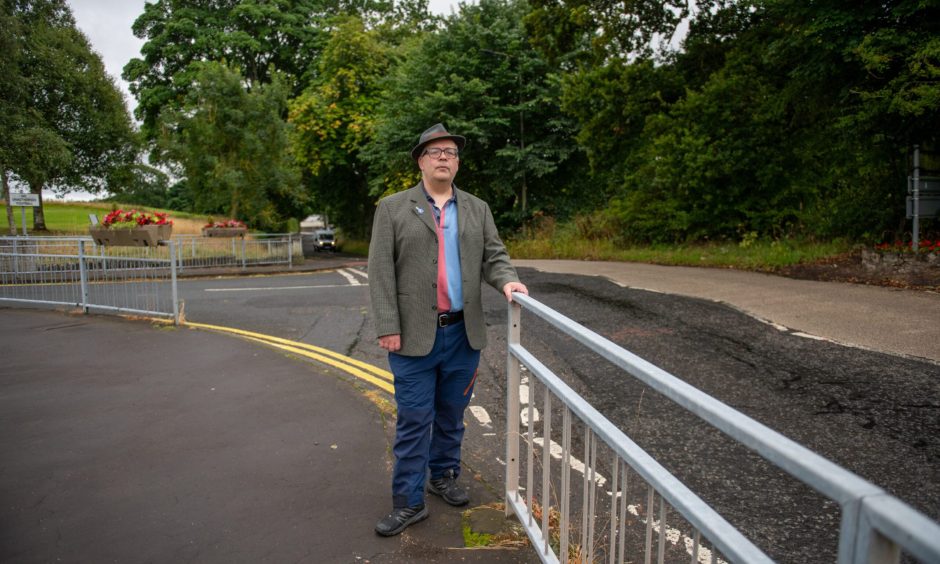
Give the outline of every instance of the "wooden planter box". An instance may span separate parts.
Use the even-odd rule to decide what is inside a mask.
[[[248,229],[244,227],[213,227],[211,228],[203,228],[202,231],[203,236],[208,237],[244,237]]]
[[[90,234],[97,244],[108,246],[157,246],[162,241],[169,240],[172,233],[172,225],[145,225],[145,226],[127,229],[90,228]]]

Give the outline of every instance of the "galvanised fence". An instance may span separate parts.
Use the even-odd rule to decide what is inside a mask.
[[[290,234],[254,234],[241,238],[178,236],[156,247],[125,247],[98,245],[89,237],[0,237],[0,303],[63,306],[77,307],[83,310],[164,317],[179,321],[180,313],[176,276],[181,271],[218,268],[242,268],[278,264],[292,267],[295,256],[302,256],[301,238]]]
[[[64,239],[45,241],[5,238],[0,241],[0,303],[79,308],[86,313],[90,311],[171,318],[177,324],[180,319],[177,280],[176,248],[173,241],[167,242],[166,257],[146,256],[114,256],[98,253],[90,240],[72,240]]]
[[[252,234],[246,237],[209,237],[178,235],[172,238],[177,265],[180,270],[191,269],[221,268],[261,266],[266,265],[286,265],[292,268],[295,257],[302,257],[301,237],[293,234]],[[84,241],[86,253],[104,257],[115,257],[168,259],[171,248],[167,245],[152,247],[128,247],[97,245],[90,237],[0,237],[0,252],[15,254],[27,250],[43,254],[77,254],[79,241]]]
[[[507,377],[506,513],[517,515],[543,562],[664,562],[668,562],[714,563],[721,562],[762,563],[774,560],[587,402],[522,345],[521,313],[523,308],[715,428],[840,506],[837,563],[863,564],[907,562],[940,563],[940,525],[883,490],[642,359],[528,296],[516,294],[509,307]],[[584,451],[572,449],[573,439],[582,441]],[[572,470],[579,475],[572,484]]]
[[[272,265],[281,264],[292,268],[295,256],[302,256],[302,240],[300,236],[292,234],[252,234],[245,237],[205,237],[182,235],[173,238],[177,245],[177,256],[180,267],[186,269],[228,267],[236,267],[247,268],[251,266]]]

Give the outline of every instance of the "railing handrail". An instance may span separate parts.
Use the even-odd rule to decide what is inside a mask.
[[[699,417],[760,454],[792,475],[802,480],[821,493],[841,504],[860,497],[885,493],[882,489],[871,484],[860,477],[685,382],[532,298],[524,295],[520,296],[514,294],[513,298],[537,315],[592,350]]]
[[[708,536],[722,552],[736,561],[752,563],[773,562],[769,557],[693,492],[565,383],[554,374],[521,345],[510,345],[510,353],[517,358],[570,409],[622,458],[631,462],[633,469],[648,483],[654,485],[657,491],[693,525]]]
[[[840,504],[844,512],[839,549],[839,563],[867,561],[867,549],[856,542],[861,520],[865,519],[877,531],[924,561],[940,561],[940,525],[921,513],[864,479],[692,386],[527,295],[514,292],[513,300],[547,322],[697,416],[749,448],[802,482]],[[611,425],[616,433],[608,430],[609,446],[622,455],[628,450],[619,443],[627,436]],[[509,344],[513,354],[529,367],[542,365],[520,346]],[[674,501],[668,497],[668,488],[658,489],[676,508],[681,507],[681,500]],[[656,483],[656,476],[643,476],[651,483]],[[556,384],[543,380],[554,392]],[[704,532],[707,524],[695,523]],[[565,395],[557,394],[568,404],[569,400]],[[566,387],[565,393],[578,394]]]

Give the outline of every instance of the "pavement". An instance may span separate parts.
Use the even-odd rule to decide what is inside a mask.
[[[462,549],[461,512],[430,497],[432,518],[389,540],[371,532],[376,520],[389,510],[389,438],[393,430],[386,412],[332,369],[310,365],[299,371],[297,360],[277,351],[211,332],[111,317],[2,307],[0,319],[3,364],[0,370],[0,562],[86,561],[175,562],[532,562],[532,551]],[[792,280],[750,272],[579,261],[515,261],[516,266],[607,277],[622,285],[717,300],[774,323],[818,337],[895,354],[939,361],[940,294]],[[291,270],[298,272],[363,263],[360,259],[331,257],[309,260]],[[468,479],[474,500],[494,500],[496,494]],[[236,275],[238,271],[221,271],[213,275]]]

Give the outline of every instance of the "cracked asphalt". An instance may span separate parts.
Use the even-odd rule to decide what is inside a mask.
[[[525,268],[519,270],[533,297],[734,408],[872,482],[935,519],[940,519],[940,364],[850,347],[802,336],[799,332],[776,327],[715,301],[624,288],[601,277],[540,272]],[[824,498],[564,335],[533,315],[523,313],[523,345],[622,430],[778,562],[834,562],[840,513],[836,504]],[[496,294],[488,296],[492,346],[484,352],[484,362],[495,375],[504,371],[506,307]],[[600,473],[610,477],[609,455],[599,455]],[[645,505],[645,489],[637,488],[629,503]],[[494,398],[506,394],[500,378],[495,378]],[[574,432],[574,453],[583,451],[579,433]],[[560,429],[560,414],[555,412],[552,429]],[[688,557],[675,549],[672,556],[678,561]],[[541,386],[529,393],[540,399]],[[500,422],[504,414],[490,414]]]

